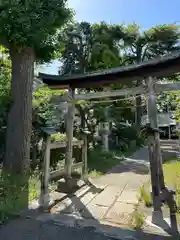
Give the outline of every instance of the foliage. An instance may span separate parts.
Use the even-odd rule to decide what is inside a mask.
[[[61,39],[64,45],[64,46],[61,50],[61,60],[63,64],[59,72],[63,75],[82,72],[87,71],[89,67],[89,61],[88,63],[91,46],[92,38],[91,39],[92,32],[91,25],[86,22],[82,22],[80,23],[71,24],[67,25],[67,26],[62,34]]]
[[[140,197],[139,195],[140,201],[143,201],[146,207],[151,207],[152,205],[152,199],[151,195],[148,191],[144,185],[140,188],[140,193],[139,191]]]
[[[52,101],[53,97],[59,96],[64,94],[65,92],[65,90],[59,90],[53,91],[48,88],[49,87],[44,86],[42,87],[40,87],[37,91],[33,93],[33,106],[35,121],[37,122],[38,120],[39,124],[39,125],[44,126],[49,124],[52,125],[56,125],[59,123],[63,113],[63,109],[59,108],[59,106],[55,103]]]
[[[51,134],[52,141],[56,141],[59,142],[63,141],[67,141],[67,137],[66,134],[58,133],[54,133],[56,134]],[[72,139],[75,141],[78,139],[74,138]]]
[[[11,81],[10,83],[11,73],[11,67],[9,57],[6,51],[7,51],[6,49],[1,46],[0,47],[0,55],[1,53],[0,62],[1,65],[0,70],[0,110],[1,119],[4,119],[7,111],[8,106],[10,102],[10,87]]]
[[[55,52],[59,45],[59,32],[61,28],[68,20],[71,15],[71,11],[67,6],[67,0],[60,0],[62,1],[55,0],[49,1],[45,0],[31,1],[12,1],[6,0],[0,2],[0,43],[8,49],[10,53],[12,68],[11,103],[8,115],[8,125],[6,133],[6,151],[3,167],[23,174],[29,170],[30,145],[31,127],[32,103],[32,91],[34,63],[35,60],[44,62],[49,61],[55,56]],[[23,131],[15,131],[20,128]],[[22,108],[24,112],[22,114]]]
[[[155,26],[143,32],[137,24],[130,24],[126,26],[124,26],[125,37],[124,38],[124,46],[125,46],[124,50],[125,56],[126,62],[127,64],[132,63],[137,63],[142,62],[151,58],[173,52],[173,51],[178,50],[179,50],[179,44],[178,46],[180,34],[179,27],[180,26],[167,24],[159,25]]]
[[[1,67],[0,79],[0,147],[4,146],[5,127],[7,126],[7,114],[12,101],[10,94],[11,80],[11,63],[9,59],[8,50],[12,59],[13,54],[21,54],[24,49],[32,49],[35,53],[37,62],[48,62],[55,57],[59,57],[63,64],[60,70],[60,74],[65,75],[76,73],[80,73],[121,66],[125,66],[129,64],[141,62],[179,49],[179,26],[173,25],[159,25],[143,32],[137,24],[124,25],[110,24],[103,22],[96,24],[92,24],[87,22],[73,23],[68,22],[72,15],[72,11],[66,7],[67,0],[43,0],[11,1],[5,0],[0,2],[0,43],[8,48],[1,47],[0,50],[6,58],[0,58]],[[76,104],[78,111],[78,116],[81,120],[80,124],[76,121],[74,131],[77,138],[82,129],[86,127],[89,131],[88,140],[89,146],[97,147],[97,141],[94,135],[97,135],[99,123],[107,119],[105,112],[108,106],[108,120],[113,124],[112,133],[115,133],[113,137],[118,136],[121,142],[120,146],[122,152],[114,153],[112,152],[106,153],[97,148],[90,149],[88,153],[88,159],[89,171],[95,175],[105,173],[112,167],[120,163],[123,159],[123,155],[129,148],[131,140],[135,140],[141,142],[141,137],[133,127],[122,127],[120,123],[128,121],[132,126],[135,120],[133,108],[134,103],[132,99],[119,98],[118,101],[111,103],[95,102],[81,101]],[[33,95],[33,128],[31,146],[31,152],[39,153],[32,156],[32,161],[37,160],[42,155],[39,151],[39,143],[43,141],[43,133],[40,128],[49,125],[53,125],[60,131],[64,132],[64,117],[66,110],[64,106],[57,107],[51,100],[54,96],[63,94],[63,91],[52,91],[45,87],[40,87]],[[12,182],[5,177],[1,179],[5,186],[12,183],[12,188],[3,190],[5,195],[10,195],[10,191],[15,192],[12,196],[4,209],[8,212],[15,208],[19,208],[18,201],[16,207],[14,202],[20,194],[21,187],[17,190]],[[159,107],[159,111],[165,110],[166,105],[174,99],[176,105],[180,104],[179,97],[179,93],[172,95],[168,93],[159,97],[158,101]],[[141,194],[147,206],[152,204],[151,198],[145,189],[141,189]],[[58,133],[51,136],[54,141],[64,140],[66,139],[63,134]],[[53,157],[55,160],[52,165],[63,159],[64,155],[55,153]],[[120,89],[123,87],[119,84],[113,84],[109,89]],[[87,89],[78,89],[79,93],[86,93],[93,90],[89,88]],[[180,119],[180,108],[178,108],[176,114],[177,119]],[[131,86],[139,85],[141,81],[134,81]],[[92,91],[102,91],[102,87],[99,86]],[[36,195],[36,190],[32,190],[30,195]],[[137,105],[141,107],[141,101],[136,101]],[[27,70],[25,79],[29,79]],[[173,76],[174,80],[178,80],[178,77]],[[20,102],[17,109],[21,109]],[[16,123],[15,119],[10,119]],[[140,222],[140,216],[137,221]],[[21,78],[17,77],[16,80]]]
[[[70,10],[66,6],[66,0],[59,1],[57,0],[47,1],[49,0],[13,1],[5,0],[0,3],[0,27],[1,42],[10,49],[14,48],[19,49],[26,47],[34,48],[37,56],[39,60],[47,61],[51,60],[54,52],[57,48],[58,33],[57,31],[68,19],[70,15]]]
[[[180,162],[178,159],[174,158],[175,159],[170,159],[163,164],[163,169],[165,181],[165,184],[169,187],[176,190],[176,202],[178,210],[178,218],[180,218],[180,178]],[[148,189],[150,186],[150,184],[145,185],[147,186],[143,185],[140,189],[139,195],[140,201],[144,202],[146,207],[151,207],[152,205],[152,199],[148,190]]]
[[[174,111],[175,113],[175,118],[176,122],[180,122],[180,91],[172,91],[174,92],[169,92],[161,94],[157,99],[157,107],[159,112],[163,112]],[[178,80],[179,82],[179,76],[174,79],[177,80]]]
[[[64,111],[64,109],[55,104],[52,100],[52,98],[60,95],[64,94],[65,90],[59,90],[53,91],[48,88],[48,87],[44,86],[37,89],[37,91],[33,93],[33,124],[31,142],[31,166],[35,169],[42,159],[42,155],[43,148],[42,150],[43,145],[42,145],[44,138],[44,133],[42,129],[42,128],[50,125],[51,126],[58,130],[60,130],[61,126],[61,119],[63,119]]]
[[[176,51],[180,49],[179,42],[180,34],[180,30],[179,25],[171,24],[164,24],[162,25],[157,25],[145,32],[145,34],[150,44],[149,50],[149,54],[152,55],[151,57],[162,55]]]
[[[116,44],[122,36],[122,32],[120,27],[112,25],[109,25],[103,22],[96,24],[92,25],[87,22],[83,22],[79,23],[68,25],[61,39],[64,39],[64,47],[61,53],[61,60],[63,61],[63,65],[60,72],[62,74],[71,74],[73,73],[90,71],[100,69],[104,69],[110,67],[119,66],[120,61],[119,58],[119,50]]]
[[[8,58],[7,50],[1,46],[0,47],[1,56],[0,60],[1,64],[0,73],[0,163],[4,155],[5,136],[6,127],[7,123],[7,116],[9,108],[11,102],[10,93],[10,80],[11,76],[10,69],[11,66],[10,65],[9,56]]]
[[[176,191],[176,201],[178,209],[179,214],[180,212],[180,179],[180,161],[177,159],[172,159],[170,160],[164,164],[163,165],[164,175],[165,179],[165,183],[170,187],[175,189]]]
[[[38,197],[40,192],[40,185],[39,176],[35,173],[31,175],[28,179],[24,177],[15,175],[13,174],[9,174],[2,172],[0,172],[0,221],[4,221],[10,217],[14,214],[19,214],[19,211],[27,207],[28,202],[29,202]]]
[[[72,24],[67,26],[66,30],[62,37],[66,42],[65,46],[61,53],[60,61],[64,61],[59,74],[64,74],[83,73],[81,72],[96,70],[119,66],[121,61],[119,54],[119,42],[122,38],[123,34],[121,25],[113,25],[102,22],[98,24],[92,24],[85,22]],[[94,135],[96,134],[99,123],[105,119],[104,110],[110,104],[106,103],[97,104],[97,103],[82,101],[76,104],[76,108],[78,108],[79,116],[82,120],[84,117],[84,123],[88,129],[91,134],[88,137],[90,142],[95,142]],[[128,104],[131,106],[131,103],[126,101],[121,101],[115,104],[111,104],[108,110],[111,115],[112,120],[119,121],[126,119],[131,121],[132,117],[131,107],[125,110],[124,106]],[[93,90],[89,88],[84,90],[78,89],[79,93],[85,93]],[[97,88],[92,91],[99,91],[104,90],[100,87]],[[80,126],[76,126],[75,128],[77,131]],[[117,107],[121,107],[120,111]],[[81,128],[85,128],[82,125]]]
[[[64,61],[60,73],[67,74],[103,69],[141,62],[157,56],[166,54],[179,49],[178,43],[179,39],[179,27],[174,25],[159,25],[143,32],[137,24],[119,25],[108,24],[104,22],[96,24],[92,24],[85,22],[75,23],[67,27],[64,39],[67,43],[64,48],[60,60]],[[99,123],[105,119],[105,108],[108,108],[108,116],[115,124],[122,121],[128,121],[132,124],[136,121],[141,121],[142,109],[142,101],[139,96],[136,101],[137,109],[139,115],[135,114],[133,107],[134,103],[132,99],[127,100],[122,98],[112,103],[101,103],[101,99],[99,99],[100,103],[84,103],[77,107],[82,116],[84,114],[86,119],[85,121],[89,131],[95,134],[95,130]],[[110,89],[118,89],[122,87],[118,84],[110,86]],[[93,89],[79,89],[78,91],[85,93]],[[130,85],[132,86],[142,83],[136,81]],[[100,86],[96,89],[92,91],[99,91],[103,90]],[[161,104],[163,100],[159,99],[159,103]]]
[[[123,161],[124,157],[122,153],[117,151],[118,152],[109,151],[111,152],[103,152],[102,149],[96,149],[98,148],[89,150],[88,155],[88,167],[90,174],[91,177],[97,177],[97,176],[105,174],[110,169],[115,166],[119,164]]]
[[[143,213],[136,211],[133,213],[132,222],[132,224],[135,229],[141,229],[144,224],[145,220],[144,222],[144,217]]]
[[[169,93],[170,97],[171,104],[172,102],[173,104],[174,109],[175,107],[175,118],[178,123],[180,123],[180,91],[177,91]]]
[[[139,63],[147,60],[167,54],[180,49],[179,42],[180,35],[179,26],[167,24],[154,26],[154,27],[143,32],[137,24],[130,24],[124,27],[124,42],[123,53],[124,65]],[[136,116],[135,121],[137,126],[140,126],[141,122],[142,110],[143,110],[141,106],[142,102],[141,96],[136,97]],[[136,86],[142,83],[141,79],[134,82]],[[172,77],[175,78],[175,76]]]
[[[93,39],[92,49],[90,63],[90,68],[91,70],[104,69],[118,66],[120,65],[120,61],[119,50],[117,43],[122,39],[123,34],[121,26],[115,25],[106,24],[105,22],[101,22],[100,24],[96,24],[92,25]]]

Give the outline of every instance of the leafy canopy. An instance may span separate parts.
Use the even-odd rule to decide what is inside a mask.
[[[179,26],[175,25],[165,24],[161,25],[157,25],[148,30],[144,31],[143,32],[137,24],[130,24],[126,26],[124,26],[124,51],[125,55],[124,59],[126,60],[128,64],[137,63],[153,58],[157,56],[167,54],[179,49],[179,45],[180,31]]]
[[[21,50],[21,48],[27,47],[34,48],[38,58],[48,60],[50,57],[51,53],[55,50],[57,41],[58,34],[57,30],[64,24],[71,15],[71,11],[66,6],[67,0],[4,0],[0,2],[0,39],[1,43],[11,49]]]

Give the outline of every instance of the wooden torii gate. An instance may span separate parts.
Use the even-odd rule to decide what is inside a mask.
[[[157,118],[156,95],[157,94],[167,91],[171,91],[180,89],[180,83],[159,84],[157,78],[170,76],[176,73],[180,72],[180,53],[177,53],[169,55],[163,57],[138,64],[129,66],[103,70],[103,71],[67,76],[50,75],[41,73],[39,74],[39,78],[52,89],[68,89],[68,92],[64,95],[58,97],[57,102],[68,102],[67,125],[67,150],[65,166],[66,172],[66,179],[71,178],[72,158],[72,147],[73,131],[74,115],[75,101],[82,100],[88,100],[102,98],[122,96],[127,96],[139,94],[147,94],[148,98],[148,109],[149,125],[147,128],[149,135],[149,157],[151,174],[152,192],[154,215],[162,217],[161,205],[162,201],[166,201],[170,206],[172,222],[176,223],[176,220],[174,210],[173,196],[174,192],[168,190],[164,183],[164,178],[162,166],[162,160],[159,137]],[[145,83],[140,86],[133,88],[123,88],[119,90],[106,91],[100,92],[76,95],[75,93],[75,89],[102,86],[106,87],[114,83],[121,83],[124,87],[138,79]],[[175,231],[177,230],[175,226]]]

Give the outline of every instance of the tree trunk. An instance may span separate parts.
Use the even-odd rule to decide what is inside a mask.
[[[12,69],[12,76],[11,95],[12,101],[10,110],[8,116],[8,124],[6,136],[6,152],[5,156],[4,169],[12,171],[15,173],[25,174],[29,170],[30,156],[30,144],[32,125],[32,92],[34,69],[34,53],[33,49],[29,48],[25,48],[20,51],[11,51]]]

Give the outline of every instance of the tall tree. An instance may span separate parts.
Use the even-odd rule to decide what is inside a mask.
[[[11,170],[18,173],[23,173],[27,172],[29,168],[30,148],[31,127],[32,109],[32,88],[34,73],[34,64],[35,60],[44,61],[48,61],[52,58],[57,45],[58,31],[70,15],[70,11],[66,6],[66,0],[37,0],[15,1],[4,0],[0,2],[0,42],[9,49],[12,65],[11,101],[11,105],[8,117],[8,124],[6,140],[6,154],[4,163],[4,167],[8,170]]]
[[[118,42],[121,40],[124,33],[121,25],[111,25],[104,22],[97,24],[91,24],[87,22],[81,22],[69,25],[65,30],[62,35],[62,41],[64,38],[64,47],[61,53],[61,57],[60,59],[63,63],[61,69],[60,74],[64,73],[63,74],[82,72],[95,70],[118,66],[120,65],[119,49]]]
[[[89,65],[89,59],[91,51],[92,43],[92,28],[89,22],[81,22],[79,23],[75,23],[68,25],[65,29],[62,34],[61,39],[64,44],[63,48],[59,51],[61,51],[60,61],[61,60],[63,64],[62,65],[59,72],[60,74],[64,74],[66,75],[76,73],[82,73],[86,71],[88,71]]]
[[[113,25],[102,22],[98,24],[90,24],[86,22],[82,22],[68,26],[62,37],[66,42],[61,57],[62,62],[63,60],[63,65],[61,69],[60,74],[67,74],[80,73],[92,71],[101,69],[105,69],[119,66],[121,63],[119,42],[121,41],[124,34],[123,29],[121,25]],[[104,120],[104,113],[109,103],[101,104],[90,104],[86,103],[85,105],[76,104],[82,118],[86,115],[85,119],[86,125],[91,133],[94,133],[96,127],[99,122]],[[93,89],[94,91],[103,89],[100,85],[97,89]],[[86,89],[87,92],[91,89]]]
[[[149,59],[169,53],[179,49],[179,36],[180,38],[179,26],[173,25],[158,25],[146,31],[142,31],[137,24],[131,24],[124,27],[124,56],[125,64],[137,64]],[[140,94],[136,99],[136,123],[139,128],[141,123],[142,107],[142,100]],[[136,86],[141,85],[142,81],[138,79],[135,83]]]

